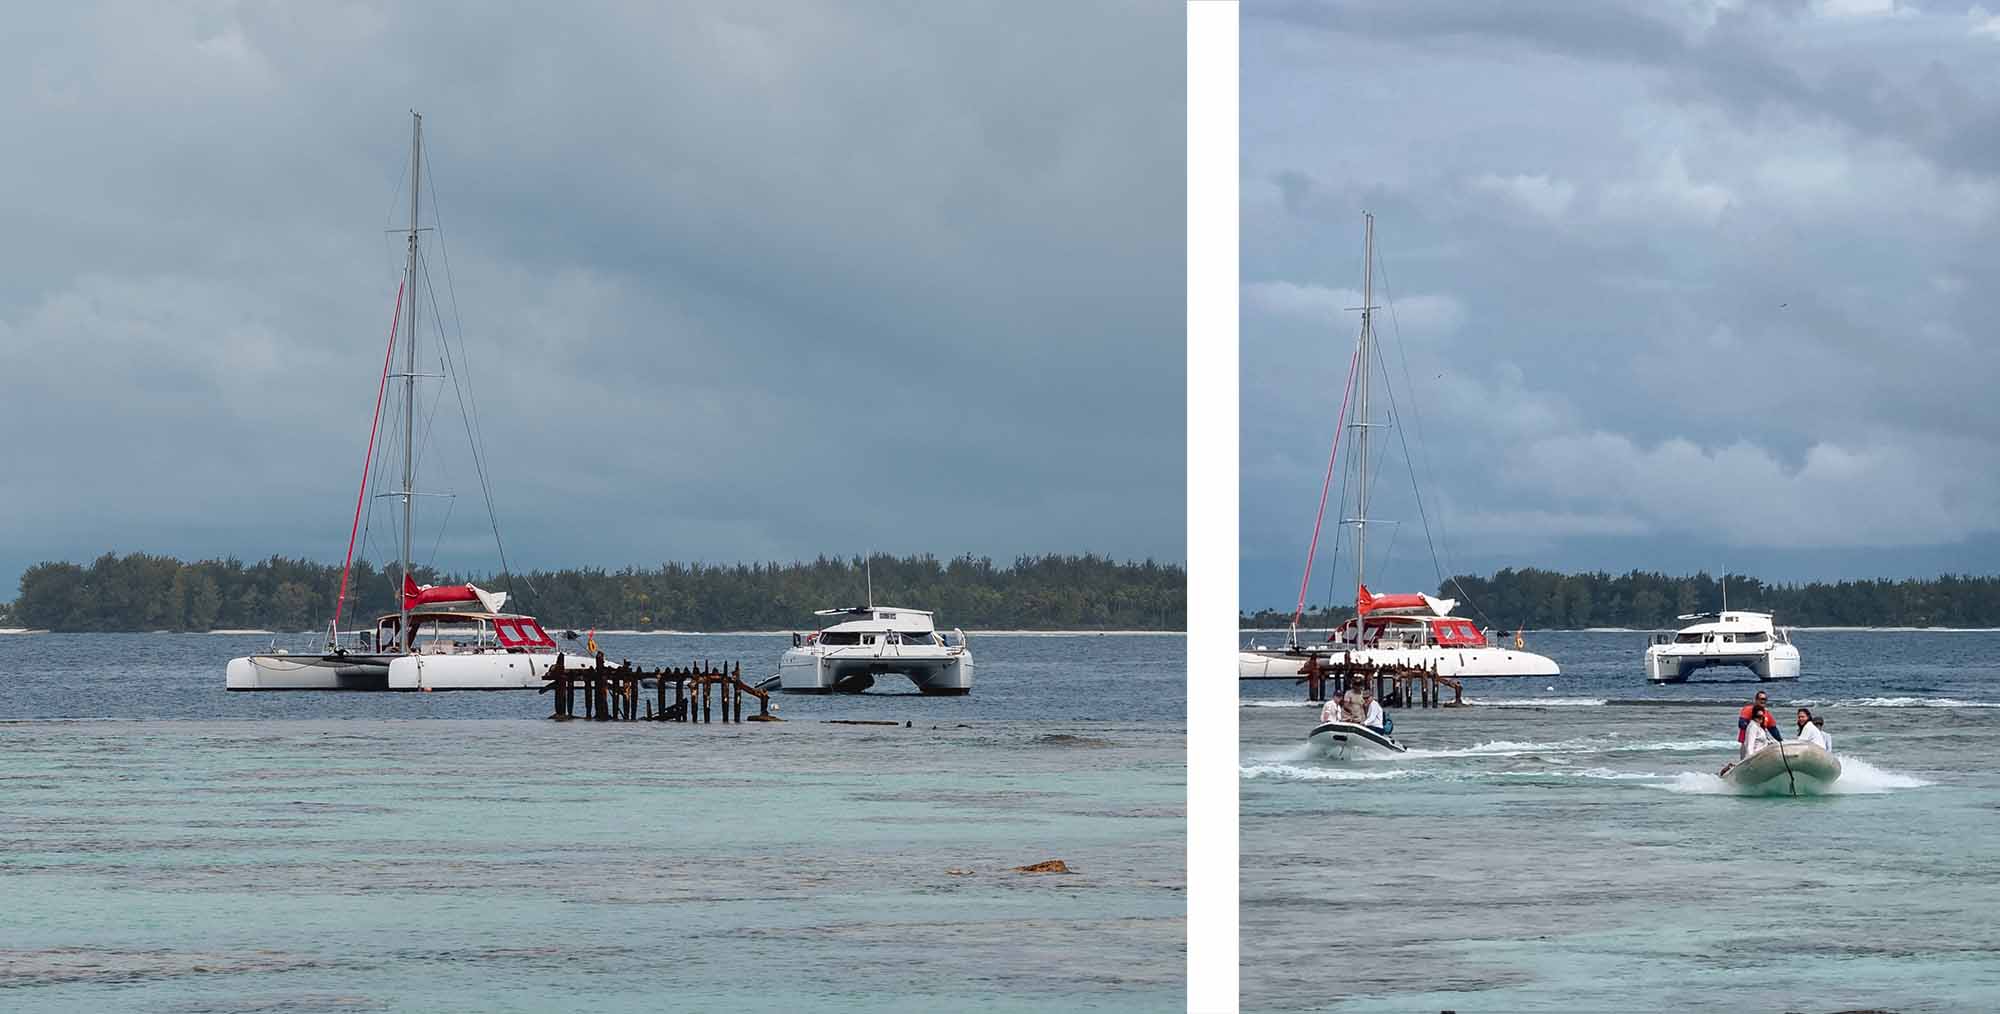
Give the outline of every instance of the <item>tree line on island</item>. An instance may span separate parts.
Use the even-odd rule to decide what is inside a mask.
[[[1019,556],[1009,566],[969,555],[942,561],[932,556],[820,558],[810,562],[719,565],[667,563],[655,568],[540,570],[509,576],[444,574],[413,567],[415,579],[424,584],[471,583],[513,595],[507,608],[536,615],[547,628],[711,630],[812,629],[814,610],[864,604],[871,570],[875,602],[934,611],[945,628],[1184,630],[1187,580],[1183,566],[1152,561],[1118,562],[1098,555]],[[47,561],[24,571],[17,600],[0,606],[0,626],[83,632],[238,629],[290,631],[324,629],[332,616],[341,578],[340,566],[278,556],[252,563],[231,559],[185,562],[167,555],[105,553],[88,565]],[[350,577],[342,627],[360,629],[397,610],[398,570],[357,560]]]
[[[1454,614],[1500,630],[1610,628],[1671,629],[1681,625],[1678,616],[1721,609],[1723,582],[1705,572],[1683,577],[1635,570],[1618,576],[1602,572],[1568,574],[1532,568],[1508,568],[1487,577],[1465,575],[1443,582],[1436,594],[1461,600]],[[1773,613],[1780,626],[1984,627],[2000,624],[2000,576],[1945,575],[1931,579],[1872,579],[1778,584],[1733,574],[1726,579],[1730,608]],[[1290,625],[1291,613],[1268,609],[1240,615],[1241,627],[1280,630]],[[1326,629],[1352,616],[1351,605],[1310,610],[1301,622],[1306,629]]]

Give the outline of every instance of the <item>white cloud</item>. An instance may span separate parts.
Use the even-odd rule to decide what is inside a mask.
[[[1732,190],[1718,183],[1697,181],[1693,178],[1680,151],[1676,149],[1669,151],[1653,175],[1643,178],[1612,183],[1605,187],[1599,204],[1606,217],[1628,221],[1649,221],[1675,217],[1706,226],[1713,226],[1734,200]]]
[[[1982,471],[1936,468],[1936,462],[1980,451],[1967,441],[1940,454],[1934,438],[1911,439],[1891,434],[1866,435],[1847,443],[1824,441],[1809,446],[1798,465],[1789,465],[1770,449],[1747,440],[1710,448],[1676,437],[1645,445],[1623,434],[1593,431],[1556,435],[1530,441],[1509,453],[1504,479],[1516,493],[1559,491],[1565,502],[1594,504],[1598,513],[1634,518],[1644,529],[1745,546],[1811,548],[1925,545],[2000,530],[2000,481]],[[1587,528],[1570,534],[1596,534]]]
[[[1531,175],[1521,174],[1504,176],[1488,173],[1473,177],[1468,184],[1476,191],[1491,195],[1543,218],[1560,219],[1569,211],[1576,194],[1576,186],[1569,181],[1540,174]]]
[[[1981,6],[1974,6],[1967,12],[1967,18],[1970,23],[1969,34],[1979,37],[2000,40],[2000,15],[1991,14]]]
[[[1834,18],[1868,18],[1907,15],[1913,12],[1899,10],[1898,0],[1818,0],[1817,9],[1822,16]]]

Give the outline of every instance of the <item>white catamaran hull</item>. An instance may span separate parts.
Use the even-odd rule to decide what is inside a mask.
[[[388,666],[387,689],[408,691],[541,689],[547,682],[546,674],[557,662],[558,654],[497,652],[462,654],[411,655],[397,658]]]
[[[1743,667],[1754,673],[1760,681],[1792,680],[1800,677],[1800,652],[1791,644],[1775,644],[1762,651],[1719,650],[1717,645],[1693,644],[1689,645],[1657,645],[1649,647],[1646,657],[1647,679],[1656,683],[1682,682],[1701,670],[1712,667]]]
[[[1729,768],[1723,778],[1744,793],[1809,794],[1825,791],[1840,777],[1841,765],[1836,757],[1815,745],[1795,741],[1769,745]]]
[[[1405,648],[1370,648],[1319,653],[1323,661],[1351,661],[1357,664],[1414,666],[1428,669],[1435,665],[1438,675],[1451,678],[1517,677],[1554,677],[1560,675],[1560,666],[1548,657],[1521,650],[1491,647],[1467,648],[1409,647]],[[1304,653],[1239,652],[1239,678],[1269,678],[1287,675],[1299,675],[1306,661]]]
[[[1407,748],[1384,732],[1359,724],[1347,722],[1333,722],[1320,724],[1308,736],[1308,743],[1324,754],[1332,756],[1350,756],[1357,752],[1383,754],[1398,754],[1406,752]]]
[[[327,690],[381,691],[386,689],[390,664],[398,655],[293,655],[272,653],[232,659],[226,666],[225,685],[229,691]]]
[[[931,648],[889,645],[879,649],[873,646],[824,648],[807,647],[788,649],[781,661],[779,688],[792,692],[862,692],[873,686],[877,676],[896,675],[908,678],[922,693],[929,695],[964,695],[971,690],[974,665],[970,653],[960,648]]]
[[[1272,679],[1297,676],[1301,676],[1306,656],[1285,654],[1276,650],[1267,652],[1239,651],[1239,678],[1260,679]]]

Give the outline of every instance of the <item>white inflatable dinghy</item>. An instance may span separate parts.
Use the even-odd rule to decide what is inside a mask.
[[[1407,752],[1405,746],[1382,731],[1361,724],[1346,722],[1329,722],[1318,726],[1308,735],[1308,742],[1329,753],[1344,754],[1354,748],[1373,749],[1395,753]]]
[[[1841,774],[1841,764],[1830,752],[1810,743],[1792,741],[1767,745],[1747,758],[1729,767],[1721,777],[1740,790],[1753,793],[1793,795],[1818,793],[1827,789]]]

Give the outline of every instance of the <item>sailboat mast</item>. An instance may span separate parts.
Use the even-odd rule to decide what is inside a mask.
[[[403,486],[403,537],[401,541],[401,569],[403,577],[398,590],[400,626],[399,634],[405,646],[413,648],[408,601],[401,592],[411,581],[410,553],[413,539],[414,483],[414,418],[415,412],[414,385],[417,369],[417,284],[421,165],[421,116],[413,111],[410,207],[405,286],[408,295],[405,388]]]
[[[1357,473],[1356,554],[1357,588],[1365,582],[1367,515],[1369,492],[1368,476],[1370,359],[1372,339],[1373,214],[1364,212],[1364,288],[1356,376],[1356,463]]]

